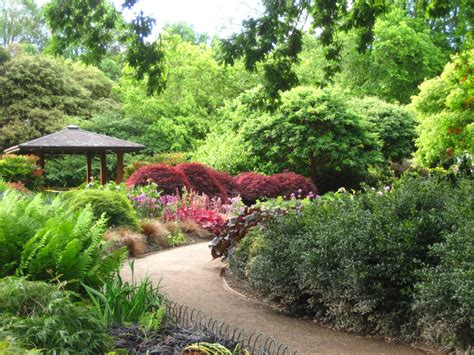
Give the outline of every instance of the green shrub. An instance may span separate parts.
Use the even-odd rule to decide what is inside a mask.
[[[33,199],[20,196],[17,192],[9,190],[0,201],[0,258],[2,264],[0,268],[0,277],[15,275],[26,276],[32,280],[58,280],[67,281],[68,288],[79,289],[80,281],[92,287],[98,287],[109,277],[118,270],[123,260],[123,252],[119,250],[113,253],[107,252],[105,243],[102,239],[106,227],[104,219],[95,220],[90,207],[73,211],[64,209],[58,197],[50,203],[46,203],[40,194]]]
[[[463,180],[457,186],[443,179],[404,178],[390,191],[369,191],[354,195],[341,193],[337,198],[317,201],[311,206],[306,206],[301,214],[291,213],[270,223],[263,228],[261,237],[250,247],[237,250],[247,262],[245,270],[251,284],[295,313],[314,317],[340,329],[416,341],[418,336],[427,341],[436,341],[440,344],[464,347],[471,341],[474,309],[472,301],[472,243],[467,236],[472,236],[472,222],[474,218],[474,180]],[[254,257],[245,256],[246,250],[252,250]],[[449,278],[450,284],[443,284]]]
[[[89,204],[91,205],[95,218],[99,219],[104,213],[107,219],[107,224],[109,227],[126,226],[135,229],[139,228],[137,216],[130,202],[124,193],[104,190],[86,189],[84,190],[80,190],[68,192],[64,194],[66,202],[72,210],[83,208]]]
[[[459,231],[447,234],[445,242],[434,245],[430,252],[433,258],[439,259],[439,264],[423,268],[420,273],[421,281],[417,284],[414,310],[418,316],[418,324],[421,330],[423,338],[427,339],[430,343],[443,344],[446,351],[450,351],[454,348],[466,349],[474,343],[474,229],[472,209],[466,217],[467,224],[460,227]]]
[[[91,354],[102,353],[109,349],[112,341],[107,334],[105,326],[93,316],[91,312],[81,304],[76,304],[71,300],[75,297],[70,293],[62,290],[57,286],[41,282],[25,281],[27,280],[8,277],[0,280],[0,328],[5,339],[12,339],[17,344],[27,349],[37,348],[50,353],[74,353]]]
[[[350,102],[351,107],[357,112],[366,118],[372,131],[378,135],[383,144],[381,151],[386,161],[391,162],[401,162],[405,159],[410,158],[415,149],[414,142],[416,135],[415,128],[416,124],[414,115],[400,105],[389,103],[374,97],[366,97],[361,99],[357,98],[353,98]]]
[[[34,156],[27,156],[21,155],[8,154],[0,156],[0,178],[7,182],[21,182],[29,189],[34,190],[40,188],[43,182],[43,179],[41,175],[41,171],[36,164],[38,158]]]
[[[336,190],[342,186],[355,188],[367,178],[369,165],[377,165],[383,161],[380,150],[382,145],[377,135],[370,128],[364,117],[351,108],[348,102],[351,97],[344,91],[338,88],[317,89],[310,87],[298,87],[282,94],[282,104],[273,115],[265,114],[255,119],[251,119],[243,125],[242,132],[249,156],[255,157],[257,170],[267,173],[277,173],[286,169],[311,178],[321,192]]]

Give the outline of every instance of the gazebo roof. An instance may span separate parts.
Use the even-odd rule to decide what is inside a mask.
[[[103,152],[107,151],[116,152],[130,152],[142,150],[145,146],[143,145],[88,131],[82,130],[78,126],[70,125],[65,129],[9,148],[4,151],[6,153],[31,153],[35,152],[52,153],[73,153],[96,152]]]

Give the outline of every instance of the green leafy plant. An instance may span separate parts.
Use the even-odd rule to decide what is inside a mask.
[[[7,154],[0,156],[0,176],[4,181],[13,183],[20,182],[25,185],[29,189],[38,189],[42,185],[43,179],[41,175],[41,171],[36,163],[38,159],[37,157],[29,155],[30,156]]]
[[[432,177],[428,178],[407,176],[390,188],[353,194],[341,192],[329,198],[317,200],[300,211],[273,220],[262,228],[258,235],[238,248],[235,257],[245,265],[243,273],[252,285],[296,314],[314,317],[340,329],[366,334],[376,334],[392,338],[413,339],[420,337],[426,341],[451,348],[466,349],[472,341],[472,334],[474,306],[472,302],[472,247],[470,239],[474,207],[474,180],[461,179],[453,183],[445,178]]]
[[[28,277],[33,280],[56,280],[67,281],[67,288],[80,289],[80,281],[97,288],[119,268],[124,258],[124,253],[121,249],[111,253],[107,252],[105,243],[102,238],[106,228],[105,218],[95,219],[90,206],[74,211],[65,209],[60,198],[56,198],[50,203],[45,202],[42,196],[38,195],[34,198],[25,197],[14,191],[8,191],[0,201],[0,256],[3,264],[0,270],[0,276],[6,276],[15,274]]]
[[[139,227],[138,221],[136,213],[126,195],[124,192],[113,191],[92,189],[85,189],[65,193],[64,196],[66,203],[73,211],[84,207],[90,204],[93,212],[96,219],[99,219],[104,213],[107,219],[107,225],[111,227],[124,226],[130,227],[137,230]]]
[[[177,232],[175,233],[169,234],[167,237],[167,241],[170,246],[172,247],[182,245],[188,242],[187,236],[183,233],[181,232]]]
[[[13,340],[17,344],[26,349],[39,349],[51,353],[79,353],[90,354],[103,353],[111,347],[111,340],[103,323],[96,319],[90,311],[82,304],[77,304],[73,302],[75,295],[61,289],[61,285],[54,285],[43,282],[25,280],[21,278],[8,277],[0,280],[0,326],[1,330],[0,337]]]
[[[138,323],[148,329],[159,330],[166,312],[164,302],[164,296],[159,291],[159,286],[153,286],[152,281],[147,277],[143,279],[138,283],[133,279],[133,262],[130,266],[132,270],[132,280],[130,283],[123,280],[118,272],[114,277],[110,279],[99,289],[95,289],[86,285],[84,285],[88,295],[92,302],[94,312],[99,319],[106,324]]]

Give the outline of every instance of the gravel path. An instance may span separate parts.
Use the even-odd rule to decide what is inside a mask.
[[[223,278],[219,275],[223,265],[219,260],[211,260],[207,242],[203,242],[160,252],[135,260],[135,274],[136,280],[149,274],[154,282],[160,282],[163,291],[167,293],[173,301],[201,310],[209,316],[226,322],[249,331],[256,331],[275,338],[279,342],[288,344],[293,348],[306,354],[424,354],[408,346],[389,344],[381,340],[362,337],[332,330],[307,321],[282,315],[265,306],[251,302],[236,294],[231,292],[225,287]],[[129,267],[123,269],[123,275],[126,279],[130,277]]]

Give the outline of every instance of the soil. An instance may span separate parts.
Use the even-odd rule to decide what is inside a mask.
[[[208,246],[208,242],[203,242],[158,252],[135,260],[135,280],[149,275],[154,283],[159,283],[162,290],[175,302],[200,310],[210,317],[221,320],[250,332],[255,331],[275,338],[278,342],[290,345],[294,349],[309,354],[426,354],[426,352],[405,344],[388,343],[380,339],[364,337],[336,331],[307,320],[290,317],[275,311],[275,306],[263,300],[258,294],[254,293],[244,285],[236,285],[236,281],[228,278],[226,283],[222,270],[226,266],[218,260],[212,260]],[[131,280],[131,270],[125,266],[121,273],[125,279]]]

